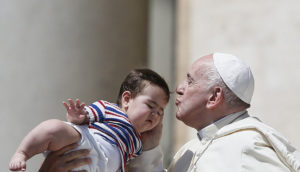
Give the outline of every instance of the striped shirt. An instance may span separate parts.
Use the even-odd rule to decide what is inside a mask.
[[[136,131],[130,122],[127,115],[115,104],[105,101],[102,100],[95,102],[89,106],[86,106],[85,109],[88,113],[88,116],[90,120],[89,128],[97,129],[100,133],[96,133],[103,137],[108,142],[115,145],[119,148],[121,154],[122,164],[122,170],[124,171],[126,164],[129,160],[133,159],[142,153],[142,145],[141,138],[140,134]]]

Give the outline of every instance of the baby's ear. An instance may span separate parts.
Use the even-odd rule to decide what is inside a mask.
[[[125,91],[124,93],[123,91],[122,98],[122,102],[121,100],[122,106],[120,107],[124,108],[125,111],[127,111],[129,104],[129,102],[131,98],[131,92],[129,91]]]

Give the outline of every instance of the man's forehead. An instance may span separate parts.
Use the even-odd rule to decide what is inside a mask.
[[[206,68],[205,65],[204,65],[200,64],[202,65],[197,65],[192,67],[191,70],[189,70],[187,74],[187,78],[195,80],[196,79],[202,76],[204,72],[203,72],[205,69]]]
[[[194,63],[195,66],[199,66],[211,63],[213,62],[213,54],[209,54],[211,55],[208,55],[198,58]]]
[[[195,75],[199,74],[201,75],[205,69],[209,66],[213,64],[213,56],[211,55],[206,55],[208,56],[204,56],[198,59],[193,63],[188,72],[189,73],[191,77],[195,77]]]

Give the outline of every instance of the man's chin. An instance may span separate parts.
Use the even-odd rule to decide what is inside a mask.
[[[183,119],[182,118],[181,114],[178,112],[176,114],[176,118],[179,120]]]

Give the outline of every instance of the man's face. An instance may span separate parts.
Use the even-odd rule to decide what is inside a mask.
[[[189,69],[186,78],[178,87],[176,91],[178,95],[176,102],[177,110],[176,117],[187,125],[196,129],[200,129],[201,125],[206,122],[207,114],[206,116],[207,110],[206,106],[209,96],[209,90],[207,87],[207,79],[203,75],[207,65],[212,62],[212,58],[210,56],[206,56],[199,59],[195,62],[192,65]]]

